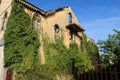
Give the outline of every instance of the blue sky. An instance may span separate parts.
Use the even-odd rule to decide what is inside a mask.
[[[95,40],[96,43],[99,40],[103,40],[107,39],[108,34],[114,34],[113,29],[117,29],[120,30],[120,0],[26,0],[38,7],[46,11],[54,9],[65,6],[70,6],[74,12],[77,17],[79,21],[81,26],[85,29],[85,33],[91,38]]]

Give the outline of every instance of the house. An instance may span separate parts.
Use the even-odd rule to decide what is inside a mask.
[[[41,63],[43,64],[45,63],[43,47],[42,44],[43,46],[41,35],[41,31],[42,29],[42,33],[47,35],[48,36],[50,40],[54,40],[62,36],[62,34],[64,39],[63,41],[65,46],[69,48],[69,44],[73,41],[74,41],[79,45],[77,46],[81,46],[81,43],[83,39],[83,34],[85,30],[80,26],[80,24],[72,10],[69,6],[67,6],[52,10],[48,11],[45,11],[39,8],[24,0],[15,0],[20,4],[21,4],[25,7],[24,10],[28,15],[29,13],[29,15],[32,20],[33,26],[36,31],[37,31],[41,42],[41,46],[39,50],[41,57]],[[4,33],[6,28],[6,24],[9,16],[11,12],[12,2],[14,0],[0,0],[0,41],[4,40]],[[4,47],[4,45],[1,46],[3,46],[0,53],[1,54],[3,55],[4,53],[4,51],[2,51]],[[91,40],[88,37],[89,41]],[[4,61],[3,59],[2,57],[2,61]],[[4,65],[3,63],[2,68]],[[0,75],[1,77],[1,73]]]

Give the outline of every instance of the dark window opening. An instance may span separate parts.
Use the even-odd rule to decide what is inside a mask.
[[[73,40],[73,33],[74,32],[70,31],[70,40]]]
[[[33,26],[37,31],[40,27],[40,24],[41,20],[37,13],[36,12],[33,16],[32,23],[33,21]]]
[[[1,31],[2,30],[4,30],[5,25],[8,12],[6,11],[2,19]]]
[[[71,30],[70,31],[70,38],[68,39],[73,40],[73,37],[76,36],[81,40],[83,40],[82,35],[81,37],[78,33]]]
[[[58,24],[55,24],[54,28],[55,34],[55,38],[61,37],[60,36],[60,29]]]
[[[82,36],[80,36],[77,32],[76,35],[80,40],[83,40]]]
[[[38,13],[34,13],[33,16],[33,20],[36,20],[37,16],[38,18]]]
[[[68,15],[68,19],[69,23],[72,23],[72,16],[70,12]]]
[[[0,0],[0,5],[2,1],[3,0]]]

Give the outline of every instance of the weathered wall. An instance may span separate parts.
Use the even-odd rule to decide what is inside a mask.
[[[4,69],[3,64],[4,66],[4,59],[3,48],[4,50],[3,46],[0,46],[0,80],[3,80]]]
[[[12,0],[2,0],[0,4],[0,80],[5,80],[6,71],[4,67],[4,47],[2,43],[1,43],[3,39],[4,35],[5,28],[7,21],[8,16],[9,17],[11,10],[11,4]],[[6,14],[6,18],[5,16]]]
[[[64,45],[65,43],[66,47],[69,47],[69,44],[74,40],[79,46],[80,46],[81,41],[80,40],[76,35],[73,35],[73,40],[72,40],[70,40],[70,31],[65,27],[70,24],[69,23],[68,14],[71,13],[72,17],[72,23],[74,23],[80,25],[75,15],[71,9],[70,7],[67,7],[63,8],[63,10],[53,13],[51,16],[46,17],[39,14],[26,8],[25,7],[25,12],[29,14],[32,20],[33,19],[34,21],[33,22],[34,25],[33,26],[37,31],[38,29],[39,36],[41,44],[39,49],[41,62],[43,65],[45,62],[43,47],[43,44],[41,34],[39,32],[42,31],[42,35],[43,34],[47,35],[50,39],[50,40],[54,41],[55,37],[55,31],[54,26],[57,24],[60,29],[59,34],[62,35],[63,35],[64,41]],[[81,36],[82,36],[82,32],[77,33]],[[34,20],[34,16],[36,19]]]
[[[8,16],[10,15],[11,9],[11,4],[12,0],[2,0],[0,6],[0,39],[4,38],[3,37],[4,32],[7,20]],[[6,13],[7,11],[7,17],[6,15],[7,19],[6,17],[4,21],[5,12]],[[3,25],[4,23],[4,30],[2,30]]]
[[[63,34],[64,40],[64,44],[68,47],[71,41],[69,40],[70,38],[69,30],[65,28],[67,27],[66,26],[69,24],[68,15],[70,12],[72,16],[72,23],[74,23],[79,24],[79,23],[73,12],[70,7],[67,8],[65,8],[61,11],[55,13],[51,16],[46,18],[42,16],[41,17],[41,27],[43,28],[43,32],[48,34],[48,35],[50,39],[54,39],[55,33],[54,28],[55,24],[58,24],[59,28],[60,26],[61,32],[60,30],[61,34]],[[80,41],[79,38],[75,37],[74,36],[74,40],[80,45]]]
[[[59,11],[58,11],[52,15],[47,17],[44,16],[39,14],[36,17],[37,19],[33,21],[34,25],[33,23],[33,28],[34,26],[37,31],[38,29],[39,37],[41,44],[39,50],[39,54],[41,61],[42,65],[43,64],[45,63],[45,59],[44,55],[43,46],[42,37],[39,32],[42,31],[42,33],[47,35],[50,39],[50,40],[54,40],[55,36],[55,31],[54,27],[56,23],[60,29],[60,35],[63,35],[64,41],[64,45],[65,43],[66,47],[69,47],[69,44],[73,41],[71,40],[70,39],[70,34],[69,32],[71,32],[65,27],[70,24],[69,23],[68,14],[71,13],[72,17],[72,23],[74,23],[80,25],[78,20],[77,19],[75,15],[71,9],[70,7],[67,7],[63,8],[63,10]],[[11,9],[11,1],[13,0],[2,0],[2,1],[0,5],[0,39],[3,39],[4,32],[6,23],[7,22],[7,18],[9,17]],[[37,13],[27,8],[25,8],[25,12],[28,13],[32,20],[34,18],[34,14],[35,14]],[[73,38],[74,42],[75,40],[76,42],[80,47],[80,39],[76,36],[74,34]],[[4,30],[2,30],[3,21],[4,19],[3,20],[6,10],[7,12],[7,17],[5,19],[4,26]],[[77,33],[81,36],[82,36],[82,32]],[[3,56],[3,53],[2,54]]]
[[[69,26],[69,21],[68,17],[69,15],[67,14],[71,13],[72,17],[72,23],[74,23],[80,25],[75,15],[71,9],[70,7],[64,7],[66,8],[62,8],[64,9],[57,12],[55,12],[50,16],[46,17],[37,13],[39,15],[35,16],[35,17],[39,18],[39,22],[35,21],[33,22],[35,26],[34,26],[36,30],[40,31],[42,30],[44,34],[45,34],[52,40],[54,40],[55,36],[55,32],[54,27],[56,23],[60,29],[59,34],[62,35],[63,35],[64,39],[64,43],[68,48],[69,46],[69,45],[72,41],[70,39],[70,35],[69,31],[70,32],[66,27],[68,24]],[[29,14],[32,20],[33,16],[34,18],[34,14],[36,14],[36,12],[29,10],[31,9],[25,8],[25,12]],[[79,46],[80,46],[80,40],[77,36],[73,35],[73,40],[76,41]],[[79,36],[82,36],[82,32],[77,33],[81,35]]]

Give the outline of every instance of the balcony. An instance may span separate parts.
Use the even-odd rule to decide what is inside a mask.
[[[80,32],[86,31],[81,27],[81,26],[75,23],[70,23],[70,24],[66,26],[66,28],[75,33]]]

